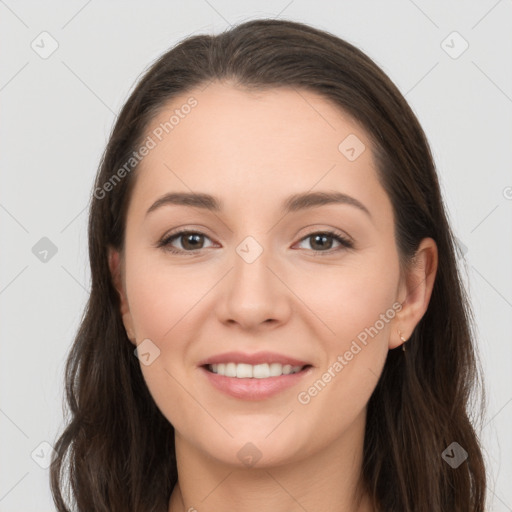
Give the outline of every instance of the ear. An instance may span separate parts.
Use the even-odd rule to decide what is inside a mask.
[[[128,302],[122,276],[122,258],[120,252],[109,246],[108,253],[108,259],[110,271],[114,285],[120,296],[120,311],[127,335],[131,342],[136,346],[136,338]]]
[[[422,240],[407,272],[402,278],[399,290],[399,298],[402,308],[397,314],[395,318],[396,322],[396,326],[390,337],[389,344],[389,348],[393,349],[404,343],[400,337],[399,330],[403,339],[408,340],[412,334],[415,328],[427,310],[430,300],[437,272],[438,264],[438,254],[437,245],[432,238],[426,238]]]

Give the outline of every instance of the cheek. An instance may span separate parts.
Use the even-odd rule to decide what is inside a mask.
[[[174,268],[151,261],[146,262],[146,258],[140,257],[134,254],[132,260],[126,264],[126,283],[130,309],[138,339],[150,338],[158,344],[163,344],[165,340],[176,338],[175,333],[185,328],[192,318],[194,313],[193,309],[202,299],[213,284],[212,275],[208,280],[199,279],[197,273],[186,272],[178,267]]]
[[[344,346],[359,335],[364,341],[364,333],[377,324],[377,330],[385,336],[390,327],[387,321],[394,319],[395,311],[392,306],[395,304],[399,271],[398,262],[392,264],[391,256],[386,258],[383,254],[369,254],[368,257],[351,260],[344,264],[323,269],[320,265],[313,280],[310,272],[305,272],[297,278],[294,289],[300,297],[304,297],[306,306],[325,327],[323,338],[338,350],[342,350]],[[384,323],[381,319],[384,314]]]
[[[326,361],[315,373],[313,377],[304,382],[296,397],[297,411],[313,431],[322,432],[323,439],[322,443],[326,446],[337,438],[341,432],[349,431],[357,418],[361,417],[377,384],[388,354],[388,342],[392,321],[397,311],[392,307],[394,296],[386,290],[370,287],[363,289],[357,287],[352,290],[345,288],[347,295],[341,292],[336,296],[338,316],[330,321],[336,335],[324,337],[322,348],[326,353]],[[328,416],[329,422],[324,421]]]
[[[308,296],[308,305],[331,331],[319,340],[326,355],[326,360],[311,379],[305,383],[297,397],[299,406],[312,422],[317,424],[316,428],[330,431],[333,437],[341,430],[345,429],[365,407],[377,383],[387,357],[389,337],[399,305],[396,301],[396,293],[399,274],[398,260],[393,266],[391,256],[384,258],[382,254],[359,264],[340,268],[327,279],[318,280]],[[322,425],[327,410],[330,418],[329,425]]]
[[[176,269],[170,270],[151,262],[145,263],[144,255],[133,254],[126,266],[126,285],[130,308],[138,344],[147,339],[154,343],[160,352],[146,366],[141,359],[140,367],[147,386],[157,406],[170,423],[180,430],[194,423],[195,419],[201,412],[197,403],[192,400],[182,386],[191,380],[186,365],[192,323],[197,323],[193,308],[204,295],[206,285],[198,285]]]

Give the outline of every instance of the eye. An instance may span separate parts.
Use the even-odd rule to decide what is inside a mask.
[[[156,246],[174,254],[189,253],[194,253],[204,248],[204,239],[211,240],[206,235],[200,232],[183,230],[164,237]],[[351,249],[355,246],[351,240],[334,231],[322,231],[312,233],[301,239],[300,244],[307,240],[312,240],[311,247],[313,247],[313,252],[330,254],[342,249]],[[181,248],[177,248],[172,244],[181,239]],[[333,240],[339,244],[338,248],[332,249]]]
[[[301,243],[311,239],[310,246],[320,248],[320,250],[316,250],[313,252],[324,253],[331,253],[343,248],[352,249],[354,246],[353,242],[349,239],[334,231],[322,231],[309,234],[301,240]],[[342,246],[332,250],[333,240]]]
[[[209,239],[207,236],[200,232],[188,231],[183,230],[166,237],[158,244],[158,247],[162,247],[172,253],[195,252],[195,251],[203,248],[204,239]],[[172,246],[173,241],[182,239],[181,248],[176,248]]]

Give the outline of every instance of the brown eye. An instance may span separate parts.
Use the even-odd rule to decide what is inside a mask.
[[[192,233],[179,235],[182,241],[182,247],[187,250],[194,250],[202,247],[204,243],[204,235],[196,233]]]
[[[313,251],[319,253],[331,253],[344,248],[354,248],[353,243],[348,239],[335,232],[329,231],[321,232],[312,233],[303,238],[300,242],[309,241],[309,244]],[[333,245],[336,241],[340,247],[332,249]]]
[[[312,240],[311,244],[312,248],[321,250],[326,249],[331,249],[334,242],[333,237],[323,234],[315,234],[308,237]]]
[[[174,254],[185,253],[193,253],[205,248],[204,244],[205,240],[211,240],[206,235],[200,232],[190,231],[182,231],[170,235],[165,238],[157,245]],[[354,247],[352,241],[333,231],[327,231],[312,233],[303,238],[300,243],[309,240],[310,249],[315,253],[320,254],[324,253],[330,254],[344,248],[351,249]],[[181,247],[175,247],[179,240]],[[338,247],[333,248],[334,243],[338,243]]]
[[[162,247],[167,250],[173,253],[192,252],[205,248],[204,243],[205,239],[209,239],[207,236],[200,232],[182,231],[181,232],[175,233],[163,239],[158,245],[158,247]],[[177,247],[173,245],[176,241],[180,242],[181,247]]]

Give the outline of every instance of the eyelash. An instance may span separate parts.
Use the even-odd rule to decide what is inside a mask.
[[[177,239],[181,236],[186,234],[201,235],[210,238],[203,233],[197,231],[181,230],[163,238],[157,245],[158,248],[164,248],[164,250],[174,254],[182,254],[184,253],[193,255],[202,250],[203,249],[185,250],[173,248],[170,244],[174,239]],[[301,242],[315,235],[326,235],[340,243],[341,247],[324,251],[312,251],[321,255],[328,255],[342,249],[353,249],[354,245],[352,241],[344,237],[335,231],[326,230],[322,231],[313,232],[307,235],[300,240]]]

